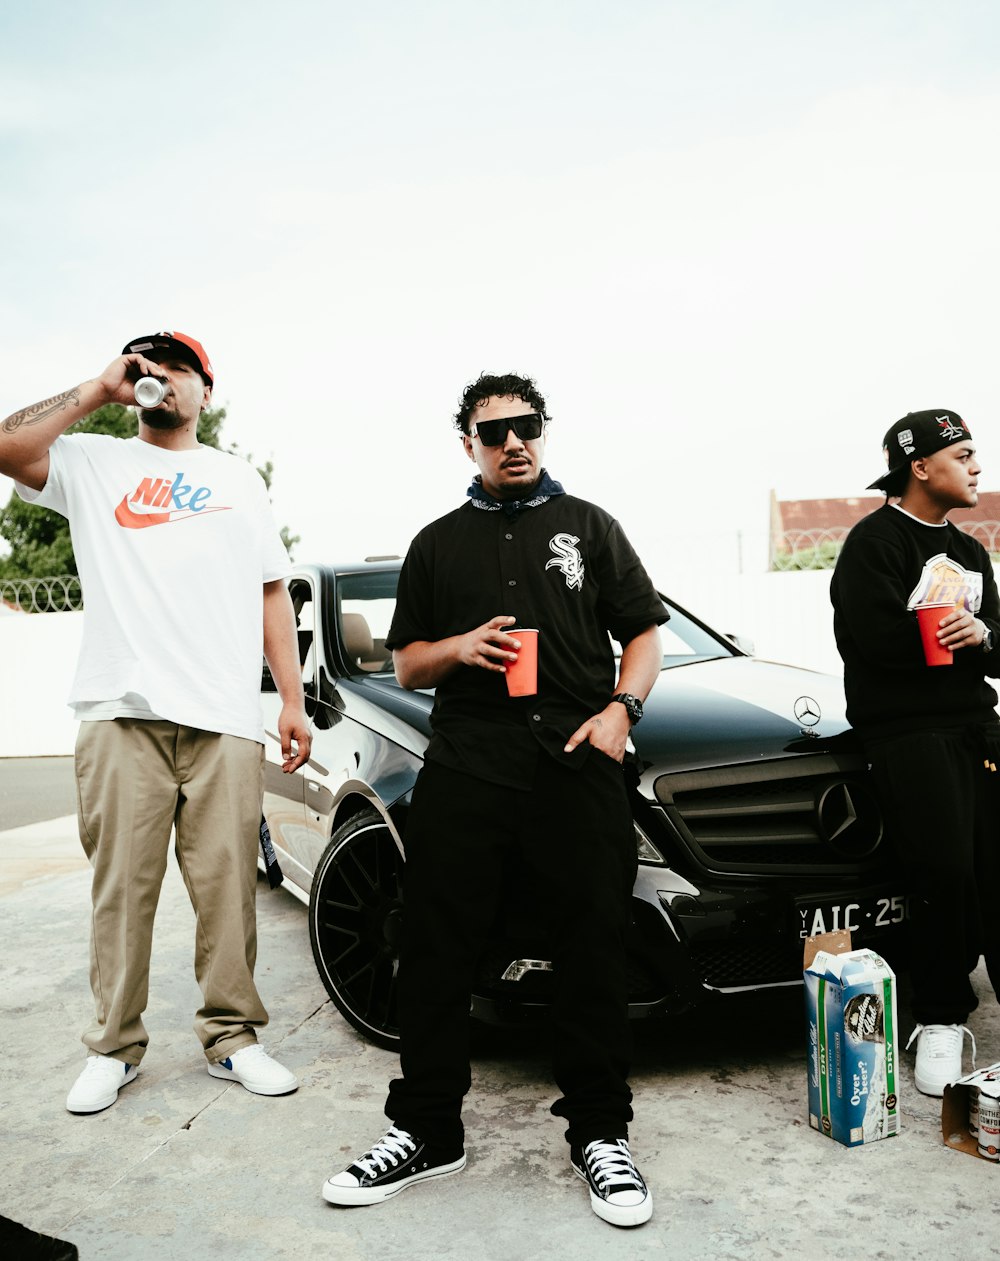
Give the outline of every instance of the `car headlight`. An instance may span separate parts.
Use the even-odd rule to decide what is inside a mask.
[[[640,862],[659,865],[666,865],[663,857],[645,832],[638,823],[634,821],[634,828],[637,850],[637,857]]]

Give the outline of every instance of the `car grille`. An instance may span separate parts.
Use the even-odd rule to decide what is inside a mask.
[[[859,759],[833,754],[821,754],[792,759],[661,775],[654,781],[653,790],[675,832],[699,864],[709,870],[733,873],[856,873],[869,867],[878,859],[883,837],[882,820],[866,768]]]
[[[785,983],[802,979],[802,958],[790,951],[787,944],[773,943],[750,943],[716,944],[692,948],[692,963],[706,985],[719,989]]]

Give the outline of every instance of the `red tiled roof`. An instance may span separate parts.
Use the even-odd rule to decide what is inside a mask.
[[[776,501],[776,533],[796,531],[848,528],[883,504],[886,500],[881,494],[847,498]],[[975,521],[1000,521],[1000,492],[981,492],[976,509],[955,510],[948,515],[959,525]]]

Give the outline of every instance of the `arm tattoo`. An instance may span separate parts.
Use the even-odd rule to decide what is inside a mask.
[[[0,430],[11,435],[22,427],[40,423],[69,405],[78,405],[80,401],[79,389],[75,388],[35,404],[6,418],[0,425]]]

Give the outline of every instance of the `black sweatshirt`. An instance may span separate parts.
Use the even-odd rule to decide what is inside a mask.
[[[927,667],[913,605],[926,601],[962,602],[992,630],[995,645],[1000,645],[1000,602],[990,558],[980,543],[948,522],[940,526],[926,524],[888,504],[860,521],[851,531],[840,554],[831,583],[835,638],[843,660],[848,721],[864,736],[888,735],[915,729],[958,726],[967,723],[995,721],[997,694],[984,678],[1000,676],[1000,646],[985,654],[979,645],[957,650],[951,666]]]

